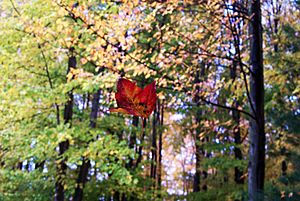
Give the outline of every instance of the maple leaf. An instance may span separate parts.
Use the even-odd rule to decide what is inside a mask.
[[[148,85],[143,89],[142,89],[135,84],[135,83],[123,78],[118,79],[117,87],[117,91],[115,95],[118,107],[116,108],[111,108],[110,111],[113,112],[120,112],[126,114],[131,114],[135,116],[139,116],[145,118],[149,117],[153,110],[154,110],[156,101],[157,98],[156,93],[155,81],[154,81]]]

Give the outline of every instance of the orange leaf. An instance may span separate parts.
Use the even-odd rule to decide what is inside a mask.
[[[134,83],[126,79],[122,78],[121,77],[118,81],[117,86],[117,92],[115,96],[117,102],[118,108],[111,108],[110,111],[113,112],[120,112],[126,114],[131,114],[135,116],[139,116],[145,118],[149,117],[153,110],[154,110],[157,96],[156,95],[155,81],[148,85],[143,89],[139,87]]]

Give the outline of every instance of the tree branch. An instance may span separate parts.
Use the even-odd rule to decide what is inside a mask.
[[[15,11],[18,15],[19,16],[21,16],[20,12],[18,10],[15,6],[12,0],[10,0],[12,6]]]
[[[255,120],[256,118],[256,112],[254,109],[254,108],[250,95],[250,93],[248,85],[246,72],[244,71],[243,66],[241,55],[240,47],[239,42],[239,37],[238,30],[231,24],[233,23],[229,23],[229,30],[231,31],[233,38],[234,47],[237,54],[237,61],[240,67],[241,72],[243,76],[243,80],[245,84],[246,92],[247,97],[251,108],[254,114]],[[230,12],[227,12],[227,16],[229,20],[230,21],[232,17],[231,16],[229,13]],[[228,6],[226,6],[227,8],[228,10]]]
[[[223,105],[209,101],[202,97],[200,97],[200,100],[208,104],[221,108],[225,109],[239,112],[244,114],[254,119],[255,119],[255,116],[254,116],[248,112],[243,110],[238,109],[236,108]]]
[[[41,51],[42,57],[44,61],[45,65],[46,76],[47,76],[49,84],[51,89],[53,90],[53,85],[52,80],[50,76],[49,70],[48,63],[45,56],[44,52],[40,44],[41,43],[38,43],[38,47]],[[56,102],[55,100],[54,106],[55,104],[56,112],[56,117],[57,123],[59,126],[60,122],[60,110],[59,106]]]

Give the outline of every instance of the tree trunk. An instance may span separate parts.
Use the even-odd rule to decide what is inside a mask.
[[[79,173],[77,180],[76,188],[75,190],[74,197],[74,201],[82,201],[83,199],[83,192],[86,181],[87,183],[88,172],[91,165],[90,160],[89,160],[84,157],[82,157],[82,165],[80,166]],[[100,89],[95,93],[93,94],[92,105],[90,116],[90,128],[96,128],[96,122],[98,114],[99,103],[101,90]]]
[[[22,170],[23,164],[23,162],[18,162],[16,166],[18,167],[15,169]]]
[[[237,146],[241,144],[240,125],[240,114],[238,111],[234,110],[232,110],[232,117],[235,125],[234,125],[233,129],[234,141],[235,145],[234,150],[235,159],[240,160],[242,160],[242,154],[241,149]],[[234,181],[238,184],[243,184],[244,182],[244,178],[242,178],[243,173],[244,172],[237,167],[234,167]],[[233,80],[235,80],[236,76],[236,64],[234,61],[233,68],[231,74],[232,81]],[[238,100],[235,100],[234,103],[233,108],[234,108],[238,109],[239,105],[239,104]]]
[[[240,128],[239,129],[240,116],[239,112],[235,111],[233,111],[233,118],[236,125],[234,127],[234,141],[236,146],[234,148],[235,159],[240,160],[242,160],[242,153],[240,148],[238,147],[237,146],[241,144]],[[235,171],[234,179],[237,184],[242,184],[244,183],[244,179],[242,177],[243,173],[242,169],[241,171],[238,167],[234,167]],[[238,101],[236,101],[235,106],[235,108],[238,108],[239,104],[238,105]]]
[[[201,156],[203,152],[200,145],[201,141],[200,136],[200,126],[198,125],[196,129],[195,137],[195,141],[196,163],[196,171],[194,176],[193,191],[194,192],[199,192],[200,190],[200,184],[201,170],[200,168]],[[199,90],[199,86],[197,86],[196,89],[196,94],[194,98],[194,100],[197,105],[197,109],[195,117],[196,123],[199,124],[201,119],[200,103],[199,102],[200,98],[198,94],[200,89]],[[194,82],[195,84],[199,84],[200,82],[200,73],[201,72],[197,71]],[[202,68],[204,68],[203,66]]]
[[[251,113],[255,118],[250,118],[249,137],[250,144],[249,151],[248,181],[248,187],[249,201],[254,201],[263,200],[263,196],[265,169],[265,143],[264,120],[264,87],[263,64],[262,36],[261,14],[260,0],[252,0],[250,6],[250,14],[251,18],[250,27],[250,62],[251,66],[250,81],[250,99]]]
[[[55,193],[54,200],[57,201],[63,201],[65,196],[64,195],[64,179],[66,174],[67,166],[63,157],[63,155],[68,148],[69,146],[69,140],[62,142],[59,143],[59,156],[58,160],[61,161],[58,163],[57,170],[57,177],[55,185]],[[69,123],[71,127],[72,116],[73,114],[73,93],[71,90],[68,94],[68,100],[66,104],[65,103],[64,114],[64,124],[68,124]],[[69,57],[68,64],[67,74],[69,73],[71,68],[76,68],[76,57],[73,55],[74,49],[72,46],[69,51],[71,56]]]
[[[150,171],[151,169],[150,177],[156,180],[156,172],[157,164],[156,166],[157,158],[157,124],[158,118],[157,120],[158,113],[157,106],[156,106],[153,113],[152,126],[152,137],[151,154],[151,166]]]
[[[241,149],[237,146],[241,144],[240,127],[240,114],[238,111],[234,110],[232,110],[232,117],[235,124],[233,128],[234,141],[235,145],[234,150],[235,159],[240,160],[242,160],[242,154]],[[244,179],[242,177],[243,173],[244,172],[237,167],[234,167],[234,181],[238,184],[242,184],[244,183]],[[233,68],[231,74],[232,81],[233,80],[235,80],[236,76],[236,64],[234,61]],[[235,100],[234,103],[233,108],[234,108],[238,109],[239,105],[239,104],[238,100]]]
[[[136,142],[136,131],[132,132],[132,133],[130,137],[129,143],[129,147],[130,149],[134,149],[135,145],[137,147]],[[133,118],[132,123],[134,127],[138,127],[139,117],[135,116],[133,116]],[[131,169],[129,168],[134,169],[134,161],[131,157],[128,164],[127,163],[127,168],[129,169]],[[136,153],[137,151],[137,150],[136,148]]]
[[[161,108],[160,120],[159,124],[160,124],[159,134],[158,151],[158,168],[157,175],[158,183],[158,187],[161,188],[162,176],[162,141],[163,129],[164,113],[164,102],[163,100],[162,104],[159,104],[159,108]],[[159,100],[158,103],[160,103]]]
[[[236,1],[232,4],[234,12],[240,13],[238,15],[230,16],[232,23],[233,24],[229,26],[233,29],[231,31],[233,36],[233,40],[235,51],[234,56],[235,60],[233,62],[232,68],[230,74],[233,83],[236,80],[237,76],[237,67],[239,66],[242,72],[243,65],[242,63],[241,52],[241,37],[243,30],[241,30],[241,26],[244,22],[243,15],[243,7],[245,3],[242,1]],[[236,110],[232,110],[232,117],[235,125],[234,125],[233,129],[234,141],[235,145],[234,150],[235,159],[238,160],[242,160],[242,152],[240,148],[237,146],[241,144],[240,125],[240,113]],[[244,172],[237,167],[234,167],[234,181],[238,184],[243,184],[244,182],[243,173]],[[236,98],[232,107],[236,109],[238,109],[240,104],[239,103],[238,99]],[[237,86],[235,84],[235,90],[237,90]]]
[[[143,147],[144,139],[146,134],[145,130],[147,121],[146,122],[146,118],[144,118],[142,119],[143,123],[142,124],[144,128],[143,129],[142,135],[140,141],[140,145],[138,149],[138,156],[137,161],[135,167],[138,167],[139,163],[141,163],[143,156]]]
[[[199,143],[200,141],[196,135],[196,146],[195,144],[196,152],[196,171],[194,176],[193,191],[194,192],[199,192],[200,190],[200,179],[201,175],[200,166],[201,157],[201,153],[199,153],[200,147]]]
[[[279,19],[280,11],[281,13],[281,7],[280,2],[276,2],[278,1],[274,2],[277,4],[273,5],[275,4],[272,4],[272,11],[274,12],[273,15],[275,16],[274,21],[274,33],[277,38],[278,36],[277,37],[278,33]],[[281,162],[281,164],[282,176],[286,176],[287,167],[287,163],[285,159]],[[274,42],[274,51],[276,55],[279,51],[279,45],[277,41],[278,39],[276,38],[277,40],[274,40],[277,42]],[[285,146],[283,144],[282,150],[285,150]]]

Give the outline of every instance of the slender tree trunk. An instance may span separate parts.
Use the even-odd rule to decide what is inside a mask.
[[[146,134],[145,130],[147,121],[146,122],[146,118],[144,118],[142,119],[143,123],[142,124],[144,128],[142,134],[140,141],[140,145],[138,149],[138,156],[137,161],[135,167],[138,167],[139,163],[141,163],[143,156],[143,147],[144,139]]]
[[[90,168],[91,165],[90,160],[83,157],[82,160],[82,164],[79,169],[79,175],[78,175],[76,187],[74,195],[74,201],[82,201],[83,199],[83,191],[88,178],[88,172]],[[99,103],[101,90],[100,89],[95,93],[93,94],[92,105],[90,116],[90,128],[96,128],[96,122],[98,114]]]
[[[157,165],[156,166],[157,158],[157,111],[158,113],[157,108],[156,106],[153,114],[152,125],[152,137],[151,154],[151,160],[152,160],[151,165],[150,172],[151,170],[150,177],[153,178],[154,180],[156,179],[156,175]]]
[[[200,136],[200,126],[198,125],[196,129],[195,137],[195,141],[196,163],[196,169],[194,177],[193,190],[193,192],[199,192],[200,190],[200,184],[201,170],[200,168],[201,156],[203,152],[200,145],[201,141]],[[197,109],[195,117],[196,123],[199,124],[201,119],[200,103],[199,102],[200,98],[198,94],[200,89],[199,90],[199,86],[197,86],[196,89],[196,93],[194,102],[195,101],[197,105]],[[200,73],[201,72],[197,71],[194,83],[197,84],[201,83],[200,82]]]
[[[240,126],[240,116],[239,112],[235,111],[233,111],[233,119],[236,125],[234,127],[234,141],[236,145],[234,148],[235,159],[240,160],[242,160],[242,153],[240,148],[238,147],[237,146],[241,144]],[[242,177],[243,173],[242,169],[241,171],[238,167],[233,168],[235,169],[234,179],[237,184],[242,184],[244,183],[244,179]],[[237,100],[235,102],[235,108],[238,108],[239,106],[239,104]]]
[[[274,33],[277,38],[278,32],[279,21],[279,17],[281,10],[281,6],[280,2],[277,2],[276,0],[275,4],[272,4],[273,8],[272,9],[274,13],[272,14],[275,16],[274,21]],[[281,162],[281,164],[282,176],[286,176],[287,167],[287,163],[285,159]],[[279,51],[279,47],[278,38],[275,43],[274,41],[274,51],[276,55]],[[285,150],[285,146],[284,147],[283,145],[282,150]]]
[[[249,156],[248,179],[248,187],[249,201],[253,201],[264,200],[262,195],[264,187],[265,167],[265,143],[264,120],[264,90],[263,61],[262,38],[261,11],[261,6],[259,0],[252,0],[250,6],[250,14],[251,18],[250,27],[250,62],[251,66],[250,81],[250,97],[251,113],[256,119],[250,118],[249,137],[250,144],[249,149]]]
[[[200,169],[201,155],[200,138],[199,135],[196,134],[195,141],[196,157],[196,171],[194,176],[193,191],[194,192],[199,192],[200,190],[200,183],[201,171]]]
[[[137,134],[134,130],[130,136],[129,143],[129,147],[130,149],[134,149],[135,147],[135,152],[137,152],[137,146],[136,142]],[[134,159],[132,158],[130,158],[128,163],[126,164],[126,168],[134,170],[137,167],[134,164]],[[138,126],[139,121],[139,117],[135,116],[133,116],[132,123],[133,126],[137,128]],[[128,196],[128,197],[124,194],[123,193],[121,199],[123,200],[121,201],[126,200],[133,201],[136,199],[131,195]]]
[[[41,162],[35,164],[35,168],[36,170],[39,169],[41,171],[43,171],[45,164],[45,160]]]
[[[233,44],[235,49],[234,54],[235,59],[233,63],[230,75],[233,83],[236,80],[237,76],[237,66],[239,66],[241,70],[243,67],[241,55],[241,37],[243,30],[241,30],[241,26],[244,22],[243,15],[243,7],[245,3],[242,1],[236,1],[232,4],[233,8],[233,11],[239,13],[237,16],[230,16],[230,20],[232,23],[230,24],[231,30],[233,37]],[[240,125],[240,113],[236,110],[232,110],[232,116],[234,123],[235,124],[233,128],[234,142],[236,146],[234,147],[234,151],[235,159],[240,160],[243,158],[241,150],[241,149],[237,146],[241,144]],[[242,177],[243,173],[244,172],[237,167],[234,167],[234,181],[238,184],[243,184],[244,182],[244,178]],[[239,103],[238,99],[235,99],[232,107],[236,109],[238,109],[240,104]],[[235,90],[237,90],[237,86],[235,86]]]
[[[23,164],[23,162],[18,162],[16,166],[16,169],[21,170],[22,170]]]
[[[158,168],[157,175],[158,183],[158,187],[161,188],[162,176],[162,142],[163,129],[164,113],[164,100],[163,100],[161,105],[159,101],[158,102],[160,106],[158,107],[161,108],[160,120],[159,124],[160,124],[159,134],[158,151]]]
[[[235,145],[234,150],[235,159],[240,160],[242,160],[242,153],[240,148],[238,147],[237,146],[241,144],[240,125],[240,114],[238,111],[234,110],[232,110],[232,117],[235,124],[233,128],[234,140]],[[238,184],[242,184],[244,183],[244,179],[242,177],[243,173],[244,172],[237,167],[234,167],[234,173],[235,171],[234,177],[234,181]],[[233,68],[231,71],[231,76],[232,80],[235,80],[236,78],[236,62],[234,62],[233,67]],[[234,103],[233,107],[237,109],[238,109],[239,105],[239,104],[238,100],[235,100]]]
[[[195,138],[195,147],[196,163],[195,167],[196,169],[194,177],[193,186],[193,192],[199,192],[200,190],[200,180],[202,172],[201,169],[200,162],[201,164],[201,159],[205,154],[205,153],[201,145],[204,141],[205,140],[201,140],[200,136],[201,128],[199,124],[200,124],[202,115],[203,115],[203,111],[201,111],[200,104],[200,98],[199,94],[200,92],[200,88],[198,84],[200,83],[201,79],[204,79],[205,73],[205,64],[204,62],[200,64],[201,66],[197,71],[195,75],[194,82],[195,85],[196,83],[196,93],[194,97],[194,101],[197,105],[196,109],[195,120],[198,125],[196,129]],[[205,184],[204,187],[205,189]]]
[[[135,148],[133,147],[136,146],[136,135],[137,137],[135,130],[130,137],[129,144],[129,148],[131,149]],[[139,117],[135,116],[133,116],[133,118],[132,122],[133,126],[138,127],[138,125]],[[128,164],[127,163],[127,168],[129,169],[131,169],[129,168],[134,169],[134,161],[131,157]]]
[[[67,166],[63,157],[63,155],[68,148],[69,146],[69,140],[62,142],[59,143],[59,159],[58,157],[59,162],[57,166],[57,177],[55,185],[55,193],[54,200],[57,201],[63,201],[65,197],[64,192],[64,179],[66,174]],[[68,100],[66,104],[65,103],[64,114],[64,124],[71,124],[73,112],[73,93],[71,90],[68,94]],[[69,57],[67,74],[69,73],[71,68],[76,68],[76,57],[73,55],[74,49],[72,46],[69,51],[71,56]]]
[[[276,17],[274,20],[274,32],[276,35],[277,37],[278,32],[278,28],[279,18]],[[275,42],[274,45],[274,52],[278,52],[279,51],[278,42]]]

